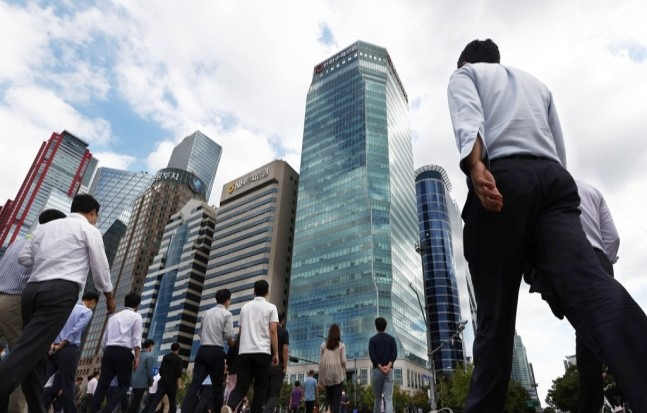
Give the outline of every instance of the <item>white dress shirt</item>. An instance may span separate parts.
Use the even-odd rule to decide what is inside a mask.
[[[260,353],[271,354],[271,341],[269,331],[270,322],[278,323],[278,312],[276,306],[268,301],[263,297],[255,297],[253,301],[246,303],[242,308],[240,314],[240,322],[241,326],[240,339],[239,354],[249,354]]]
[[[86,389],[86,394],[91,394],[93,395],[96,389],[98,382],[97,378],[95,377],[88,381]]]
[[[499,64],[485,63],[465,64],[453,73],[449,81],[448,92],[449,107],[461,163],[471,152],[478,133],[481,137],[485,148],[484,155],[491,160],[512,155],[528,154],[555,160],[567,167],[563,137],[556,109],[549,89],[541,82],[526,72]]]
[[[580,209],[581,213],[580,217],[584,232],[592,246],[604,252],[612,264],[617,261],[617,254],[620,242],[619,236],[609,209],[600,191],[589,184],[580,180],[576,181],[580,198]]]
[[[103,348],[110,346],[115,346],[133,349],[137,347],[141,348],[142,326],[142,316],[136,312],[131,308],[128,307],[109,318],[107,327],[103,337]]]
[[[110,277],[109,267],[100,230],[91,225],[83,215],[76,213],[71,213],[67,218],[55,220],[43,225],[39,225],[34,232],[32,240],[25,245],[18,259],[19,263],[27,267],[31,267],[32,272],[28,282],[39,282],[53,280],[67,280],[77,283],[80,289],[84,288],[88,272],[91,268],[96,289],[102,292],[110,292],[113,288]]]
[[[216,307],[212,308],[205,312],[201,323],[200,340],[201,345],[224,347],[225,340],[232,339],[234,335],[232,315],[222,304],[217,304]]]

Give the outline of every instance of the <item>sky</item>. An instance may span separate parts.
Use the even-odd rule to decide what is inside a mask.
[[[531,72],[551,88],[565,135],[569,170],[575,177],[589,182],[603,191],[621,236],[620,259],[615,268],[616,276],[643,308],[647,308],[647,218],[642,211],[647,202],[647,180],[645,176],[647,115],[647,36],[647,2],[586,0],[526,2],[511,0],[471,2],[460,0],[412,1],[309,1],[159,0],[147,2],[134,0],[66,1],[0,1],[0,126],[5,131],[0,138],[0,204],[15,196],[41,143],[54,133],[66,129],[88,142],[101,166],[153,172],[165,167],[174,144],[198,129],[224,147],[210,203],[217,205],[223,184],[278,157],[299,170],[306,95],[314,66],[359,39],[387,48],[409,97],[415,167],[433,163],[445,167],[453,184],[452,195],[461,206],[467,196],[447,107],[446,86],[461,50],[470,40],[491,38],[500,46],[502,62]],[[555,319],[545,303],[521,286],[517,326],[535,370],[542,404],[553,379],[564,373],[563,356],[575,354],[574,335],[568,322]]]

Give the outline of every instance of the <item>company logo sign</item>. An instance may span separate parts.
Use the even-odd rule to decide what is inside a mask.
[[[325,61],[317,65],[314,69],[315,73],[320,73],[327,67],[333,65],[345,57],[357,51],[357,43],[349,47],[336,55]]]
[[[260,180],[268,176],[269,176],[269,168],[266,168],[259,170],[252,173],[246,177],[240,179],[240,180],[230,183],[227,187],[227,193],[231,194],[240,189],[250,184]]]

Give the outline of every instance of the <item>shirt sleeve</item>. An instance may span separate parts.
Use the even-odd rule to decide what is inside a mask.
[[[600,208],[599,212],[600,216],[600,232],[605,252],[611,263],[615,263],[617,260],[617,253],[619,248],[620,242],[619,236],[610,211],[603,197],[601,197]]]
[[[460,153],[460,163],[461,169],[465,172],[463,161],[471,152],[478,135],[480,135],[483,141],[484,149],[486,149],[486,141],[484,133],[485,120],[481,102],[476,85],[475,73],[466,66],[454,72],[450,79],[448,87],[448,104],[457,146]],[[482,157],[485,157],[486,152],[485,150]]]
[[[137,316],[135,319],[132,329],[131,344],[131,348],[137,348],[135,347],[141,348],[142,326],[142,318],[136,312]]]
[[[18,263],[26,267],[32,267],[34,263],[33,254],[32,243],[32,239],[28,239],[19,254]]]
[[[145,362],[145,366],[149,384],[152,383],[154,377],[153,372],[153,368],[154,362],[153,357],[146,357]]]
[[[379,364],[379,362],[377,359],[375,345],[375,341],[372,337],[369,341],[369,355],[371,362],[375,365]]]
[[[100,231],[94,228],[86,232],[86,237],[88,245],[88,252],[94,283],[97,290],[101,292],[111,292],[113,288],[111,281],[109,265],[106,255],[103,240]]]
[[[226,316],[224,328],[224,336],[225,340],[233,339],[234,337],[233,318],[231,313],[230,313],[226,315]]]
[[[397,345],[395,340],[396,339],[392,337],[390,341],[391,341],[391,355],[390,360],[393,366],[397,358]]]
[[[555,144],[555,148],[558,156],[563,167],[566,168],[567,166],[565,146],[563,135],[562,131],[561,126],[555,105],[552,98],[552,93],[548,103],[548,122],[553,138]]]
[[[73,343],[75,337],[78,337],[80,339],[84,329],[85,329],[89,322],[92,316],[92,311],[83,311],[80,316],[76,323],[73,325],[71,329],[65,332],[61,339]]]
[[[278,313],[277,309],[275,305],[272,305],[272,309],[271,313],[270,322],[274,322],[278,323],[279,322]]]

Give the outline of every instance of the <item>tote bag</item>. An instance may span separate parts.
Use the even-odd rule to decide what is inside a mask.
[[[319,384],[326,386],[330,386],[338,384],[344,381],[345,377],[345,372],[342,366],[342,355],[341,351],[342,345],[341,344],[334,350],[330,350],[326,348],[320,358],[319,373]]]

